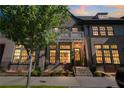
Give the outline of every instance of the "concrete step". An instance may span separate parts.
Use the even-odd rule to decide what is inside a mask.
[[[92,76],[92,74],[88,67],[76,67],[76,69],[75,67],[76,71],[75,75],[78,76]]]

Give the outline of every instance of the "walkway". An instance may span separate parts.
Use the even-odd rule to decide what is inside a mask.
[[[114,77],[83,77],[85,76],[81,77],[77,76],[79,77],[32,77],[31,80],[31,85],[35,86],[36,85],[46,85],[51,86],[49,85],[56,86],[62,86],[76,88],[74,87],[79,88],[103,88],[111,86],[114,87],[118,87],[114,79]],[[26,83],[26,77],[12,77],[9,76],[5,77],[0,77],[0,86],[13,85],[25,85]]]

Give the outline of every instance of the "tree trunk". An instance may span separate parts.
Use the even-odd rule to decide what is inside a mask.
[[[38,68],[39,66],[39,57],[40,51],[36,51],[35,60],[35,68]]]
[[[26,87],[29,88],[30,86],[31,77],[32,67],[32,52],[29,52],[29,68],[28,72],[27,81]]]

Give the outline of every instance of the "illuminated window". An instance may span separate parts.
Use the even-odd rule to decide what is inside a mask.
[[[60,63],[61,63],[65,64],[70,63],[70,50],[60,50]]]
[[[22,50],[21,57],[21,61],[22,63],[26,63],[28,55],[27,56],[27,51],[26,50]]]
[[[93,31],[93,35],[96,36],[98,36],[98,31]]]
[[[74,55],[75,53],[75,61],[80,61],[80,49],[74,49],[75,51]]]
[[[100,50],[96,50],[96,56],[102,56],[102,51]]]
[[[103,45],[103,49],[109,49],[109,45]]]
[[[97,26],[93,26],[92,28],[93,34],[94,36],[98,36],[98,27]]]
[[[110,50],[104,50],[104,56],[110,56]]]
[[[109,57],[105,57],[105,63],[111,63],[111,58]]]
[[[74,32],[77,32],[78,30],[78,28],[72,28],[73,33]]]
[[[102,63],[103,62],[102,57],[96,57],[97,64],[98,63]]]
[[[95,45],[95,49],[101,49],[101,45]]]
[[[114,64],[120,64],[120,62],[119,57],[113,57]]]
[[[20,49],[16,49],[14,54],[13,63],[18,63],[20,59],[21,51]]]
[[[119,50],[112,50],[112,56],[114,57],[118,57],[119,56],[118,51]]]
[[[69,45],[62,45],[61,43],[60,48],[61,49],[70,49],[72,47]]]
[[[101,37],[102,36],[106,36],[105,27],[99,27]]]
[[[113,28],[110,26],[107,27],[108,36],[113,36]]]
[[[117,45],[111,45],[112,50],[113,49],[117,49]]]
[[[95,45],[96,53],[96,59],[97,63],[102,63],[103,61],[104,58],[104,63],[105,63],[109,64],[113,62],[115,64],[120,64],[119,55],[117,48],[117,45],[113,44],[115,45]],[[103,59],[102,60],[102,58],[103,58]]]
[[[56,49],[56,45],[50,45],[49,48],[52,49]]]
[[[13,63],[25,63],[23,64],[27,63],[27,61],[28,57],[27,52],[22,45],[16,45],[14,54],[13,59]],[[35,62],[35,51],[32,56],[32,62]]]
[[[53,64],[55,63],[56,59],[56,50],[50,50],[50,63]]]

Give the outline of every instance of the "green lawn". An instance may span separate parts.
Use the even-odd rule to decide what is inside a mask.
[[[42,85],[38,86],[31,86],[31,88],[66,88],[63,86],[49,86]],[[0,88],[27,88],[24,86],[0,86]]]

